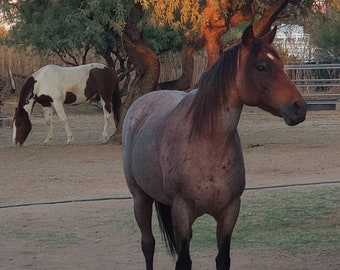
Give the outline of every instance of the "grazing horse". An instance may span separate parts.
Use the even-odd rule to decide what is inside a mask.
[[[250,25],[243,33],[241,43],[224,52],[214,65],[202,75],[198,88],[188,93],[177,91],[158,91],[147,94],[136,100],[128,110],[123,126],[122,140],[123,146],[123,164],[126,181],[133,198],[135,217],[141,231],[141,243],[147,270],[153,269],[153,261],[155,242],[151,227],[152,206],[155,201],[159,222],[170,252],[177,256],[176,269],[191,269],[192,262],[190,257],[189,248],[192,232],[192,225],[199,216],[206,214],[211,215],[217,222],[217,241],[218,253],[215,261],[217,269],[230,269],[230,243],[233,229],[240,211],[240,199],[245,187],[245,172],[243,156],[237,128],[243,105],[257,106],[277,116],[282,116],[287,125],[292,126],[304,121],[306,113],[306,102],[284,72],[282,63],[277,53],[270,44],[275,36],[276,28],[261,38],[254,37],[253,29]]]
[[[19,145],[23,144],[32,128],[30,117],[34,106],[36,102],[42,105],[46,124],[48,126],[46,139],[43,144],[49,144],[53,138],[53,129],[52,125],[53,107],[63,124],[67,135],[67,144],[73,143],[73,137],[64,109],[63,104],[68,104],[77,105],[91,99],[100,99],[103,108],[104,118],[104,129],[100,141],[105,143],[109,138],[109,121],[114,113],[115,125],[117,125],[119,120],[119,114],[121,103],[117,76],[114,70],[102,64],[96,63],[89,64],[73,67],[62,67],[55,65],[46,65],[31,75],[26,81],[21,90],[18,103],[13,120],[13,143]]]

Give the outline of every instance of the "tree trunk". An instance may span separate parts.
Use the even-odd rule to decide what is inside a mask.
[[[255,36],[261,37],[262,36],[271,30],[271,27],[274,22],[278,19],[282,17],[281,14],[282,12],[288,4],[290,0],[278,0],[269,8],[265,10],[263,14],[259,20],[254,26],[254,30]]]
[[[207,67],[208,68],[219,58],[222,52],[223,48],[222,37],[227,31],[225,18],[220,7],[216,6],[216,2],[212,0],[206,0],[206,6],[203,12],[203,22],[201,26],[201,34],[205,44],[205,48],[207,53],[208,58]]]
[[[149,92],[156,90],[160,72],[160,65],[158,57],[154,53],[144,42],[139,31],[135,27],[131,25],[127,25],[125,33],[126,35],[123,39],[123,45],[130,60],[134,66],[135,70],[135,77],[129,86],[128,92],[124,102],[121,109],[121,118],[119,124],[117,128],[117,133],[110,140],[116,142],[121,142],[121,134],[123,122],[128,109],[135,100],[141,96]]]
[[[162,82],[158,84],[158,89],[175,90],[186,90],[190,88],[193,74],[194,64],[194,59],[193,55],[195,48],[191,44],[185,43],[182,48],[182,76],[177,79],[170,81]]]
[[[208,57],[207,68],[209,68],[220,56],[223,50],[222,36],[231,28],[243,21],[252,21],[255,14],[255,4],[254,0],[250,0],[246,2],[242,1],[237,1],[219,0],[219,6],[216,5],[216,1],[212,0],[208,0],[205,8],[203,14],[203,22],[201,26],[201,32],[202,36],[205,41],[205,46]]]

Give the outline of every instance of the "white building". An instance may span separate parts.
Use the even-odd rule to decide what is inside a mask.
[[[282,25],[278,27],[276,36],[274,40],[274,44],[278,47],[285,51],[288,55],[290,57],[300,61],[306,62],[311,60],[311,53],[310,38],[309,34],[305,33],[303,26],[292,24],[294,25]]]
[[[297,62],[319,62],[330,63],[335,61],[335,57],[331,53],[324,49],[316,47],[310,43],[310,35],[304,31],[304,27],[299,25],[291,24],[293,25],[282,25],[278,27],[277,33],[274,42],[275,45],[285,51],[292,61]]]

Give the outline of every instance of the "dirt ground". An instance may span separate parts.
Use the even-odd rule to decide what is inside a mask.
[[[54,131],[55,139],[51,146],[42,146],[46,131],[41,113],[37,110],[32,119],[33,125],[32,131],[23,147],[16,147],[11,143],[12,133],[11,126],[0,127],[0,270],[19,269],[67,270],[118,269],[144,269],[144,261],[139,243],[140,236],[132,215],[132,201],[123,176],[120,146],[111,144],[102,145],[97,142],[102,132],[103,123],[102,114],[69,114],[69,120],[75,139],[74,145],[66,145],[66,135],[58,119],[54,119]],[[239,131],[243,145],[247,176],[247,188],[252,187],[334,181],[340,183],[340,112],[338,103],[338,109],[333,111],[308,112],[306,121],[295,127],[287,127],[282,120],[258,109],[246,107],[240,120]],[[318,254],[302,255],[291,254],[275,250],[260,251],[251,247],[244,249],[231,249],[232,269],[245,270],[285,269],[296,270],[306,269],[313,270],[327,269],[332,270],[340,269],[340,260],[335,256],[329,255],[318,256]],[[193,269],[214,269],[215,249],[192,248]],[[156,246],[155,269],[174,269],[174,262],[167,254],[163,243],[158,241]],[[13,112],[13,104],[7,104],[1,112],[10,116]]]

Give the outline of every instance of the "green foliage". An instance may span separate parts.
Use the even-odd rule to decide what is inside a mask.
[[[116,49],[118,37],[122,35],[125,25],[125,20],[130,11],[131,5],[126,4],[124,0],[103,0],[83,1],[79,0],[73,1],[45,1],[31,0],[18,2],[16,10],[12,9],[6,9],[6,6],[2,5],[8,20],[17,16],[16,24],[11,33],[12,42],[27,45],[32,45],[40,51],[52,50],[61,55],[65,55],[69,54],[74,50],[87,50],[92,47],[100,54],[106,53],[109,46],[110,50]]]
[[[202,13],[207,1],[187,0],[176,0],[172,1],[164,0],[78,0],[71,1],[41,0],[18,1],[14,6],[11,0],[0,1],[0,9],[7,21],[16,23],[11,36],[12,43],[28,46],[32,45],[40,51],[47,51],[52,50],[62,56],[68,55],[75,50],[82,51],[85,56],[88,49],[92,48],[106,59],[111,53],[125,55],[125,52],[121,45],[127,21],[138,27],[143,35],[144,41],[158,54],[171,50],[179,50],[184,39],[184,33],[189,31],[191,35],[199,35]],[[300,15],[309,13],[313,0],[303,0],[299,1],[292,1],[287,10],[290,15],[294,14]],[[265,0],[256,0],[256,8],[259,12],[263,11],[271,5],[273,1]],[[228,33],[224,40],[228,44],[232,43],[239,35],[242,27]],[[238,0],[233,3],[239,7],[249,2],[248,0]],[[217,8],[220,1],[215,0]]]
[[[309,30],[312,41],[316,46],[329,50],[334,56],[340,59],[340,10],[331,9],[326,18],[324,15],[316,14],[313,18],[313,24],[310,25],[308,30]]]
[[[183,35],[181,30],[177,30],[171,29],[167,27],[158,28],[150,24],[146,24],[143,28],[143,37],[145,38],[146,42],[152,49],[156,54],[160,54],[164,52],[171,51],[179,51],[183,43]]]
[[[226,46],[226,47],[230,46],[234,44],[241,39],[243,31],[249,24],[248,22],[242,22],[232,28],[224,35],[223,40],[223,41]]]
[[[81,10],[85,16],[93,20],[96,24],[96,25],[100,27],[107,26],[113,31],[121,36],[123,33],[126,22],[126,19],[129,14],[131,9],[133,5],[133,1],[115,0],[94,0],[90,1],[85,1],[86,5],[82,0],[78,5]]]

